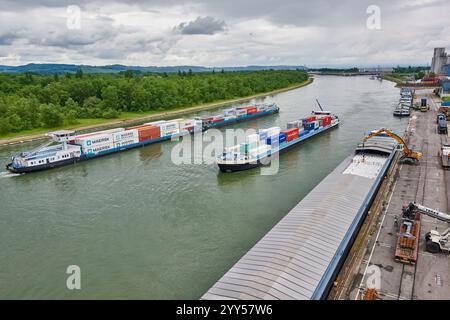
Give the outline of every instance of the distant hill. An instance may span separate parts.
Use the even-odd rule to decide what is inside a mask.
[[[214,71],[219,72],[223,69],[225,71],[243,71],[276,70],[293,70],[298,69],[303,70],[307,69],[303,66],[289,66],[285,65],[271,66],[260,66],[230,67],[217,67],[187,66],[166,66],[162,67],[154,66],[127,66],[118,64],[101,66],[66,64],[35,64],[33,63],[19,66],[8,66],[0,65],[0,72],[5,73],[20,73],[29,72],[45,74],[54,73],[75,73],[79,68],[85,73],[117,73],[129,70],[141,72],[168,73],[180,72],[192,70],[192,72],[210,72]]]

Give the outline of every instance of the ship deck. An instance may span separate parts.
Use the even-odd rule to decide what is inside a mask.
[[[321,299],[326,295],[363,219],[381,181],[393,158],[395,143],[392,139],[378,137],[370,140],[367,149],[360,147],[358,153],[347,158],[326,177],[252,248],[221,278],[203,295],[201,299],[282,299],[290,300]],[[388,152],[376,153],[378,147]],[[375,149],[371,147],[370,143],[377,145]]]

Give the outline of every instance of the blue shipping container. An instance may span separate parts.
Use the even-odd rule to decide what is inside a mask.
[[[450,101],[443,101],[442,104],[442,106],[450,106]]]
[[[280,133],[279,138],[279,142],[281,143],[286,141],[286,134],[284,133]]]
[[[269,137],[268,139],[267,137],[266,144],[269,145],[278,145],[280,141],[279,142],[279,137]]]

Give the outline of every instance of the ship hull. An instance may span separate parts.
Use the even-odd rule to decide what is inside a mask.
[[[12,166],[12,163],[8,164],[6,167],[7,170],[13,173],[19,173],[17,174],[42,171],[51,169],[68,165],[74,164],[78,162],[83,160],[83,158],[70,158],[72,159],[68,159],[60,161],[55,162],[47,163],[40,165],[33,166],[27,167],[22,167],[16,168]]]

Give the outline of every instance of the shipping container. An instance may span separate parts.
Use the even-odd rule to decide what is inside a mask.
[[[259,146],[249,151],[250,156],[254,157],[263,156],[267,154],[271,149],[271,147],[270,145],[262,144],[264,145],[259,145]]]
[[[258,130],[259,141],[260,140],[266,140],[268,136],[268,130],[266,129],[262,129]]]
[[[138,140],[138,133],[137,129],[128,129],[130,130],[120,131],[122,132],[117,132],[113,134],[113,138],[114,142],[116,142],[124,140],[133,140],[137,142]]]
[[[115,141],[114,144],[114,148],[118,148],[131,145],[136,143],[140,141],[137,138],[137,142],[135,139],[129,139],[127,140]]]
[[[83,137],[77,137],[74,139],[76,144],[80,145],[83,147],[87,146],[86,147],[108,143],[112,143],[113,141],[113,136],[110,132],[109,134],[95,134]]]
[[[444,106],[450,106],[450,101],[443,101],[441,105]]]
[[[158,138],[161,136],[160,131],[160,127],[156,126],[152,126],[148,125],[150,126],[143,126],[136,128],[138,131],[139,142],[141,142]]]
[[[299,137],[299,129],[297,128],[291,128],[293,129],[288,129],[283,131],[284,134],[285,132],[286,137],[286,141],[288,142],[293,140]]]
[[[286,141],[286,133],[284,132],[280,132],[279,137],[279,143],[282,143]]]
[[[100,152],[108,150],[114,148],[114,145],[111,141],[110,143],[96,144],[97,145],[86,146],[82,147],[82,152],[87,154],[90,155],[94,155],[99,153]]]
[[[253,135],[248,135],[246,138],[246,142],[255,142],[259,141],[259,137],[258,134],[251,134]]]
[[[225,110],[224,111],[224,116],[228,116],[236,114],[235,113],[235,109],[227,109]]]
[[[257,147],[258,145],[256,141],[252,142],[248,142],[242,143],[240,145],[240,152],[243,153],[247,153],[251,150]]]
[[[266,144],[270,145],[275,146],[279,145],[280,141],[280,140],[279,136],[271,136],[273,137],[268,137],[266,140]]]
[[[273,136],[277,135],[277,137],[280,133],[280,127],[270,127],[272,128],[268,128],[267,131],[268,136]]]
[[[311,122],[316,121],[316,116],[313,116],[311,115],[306,117],[306,122]]]
[[[248,107],[247,110],[247,114],[256,114],[258,112],[256,107]]]

